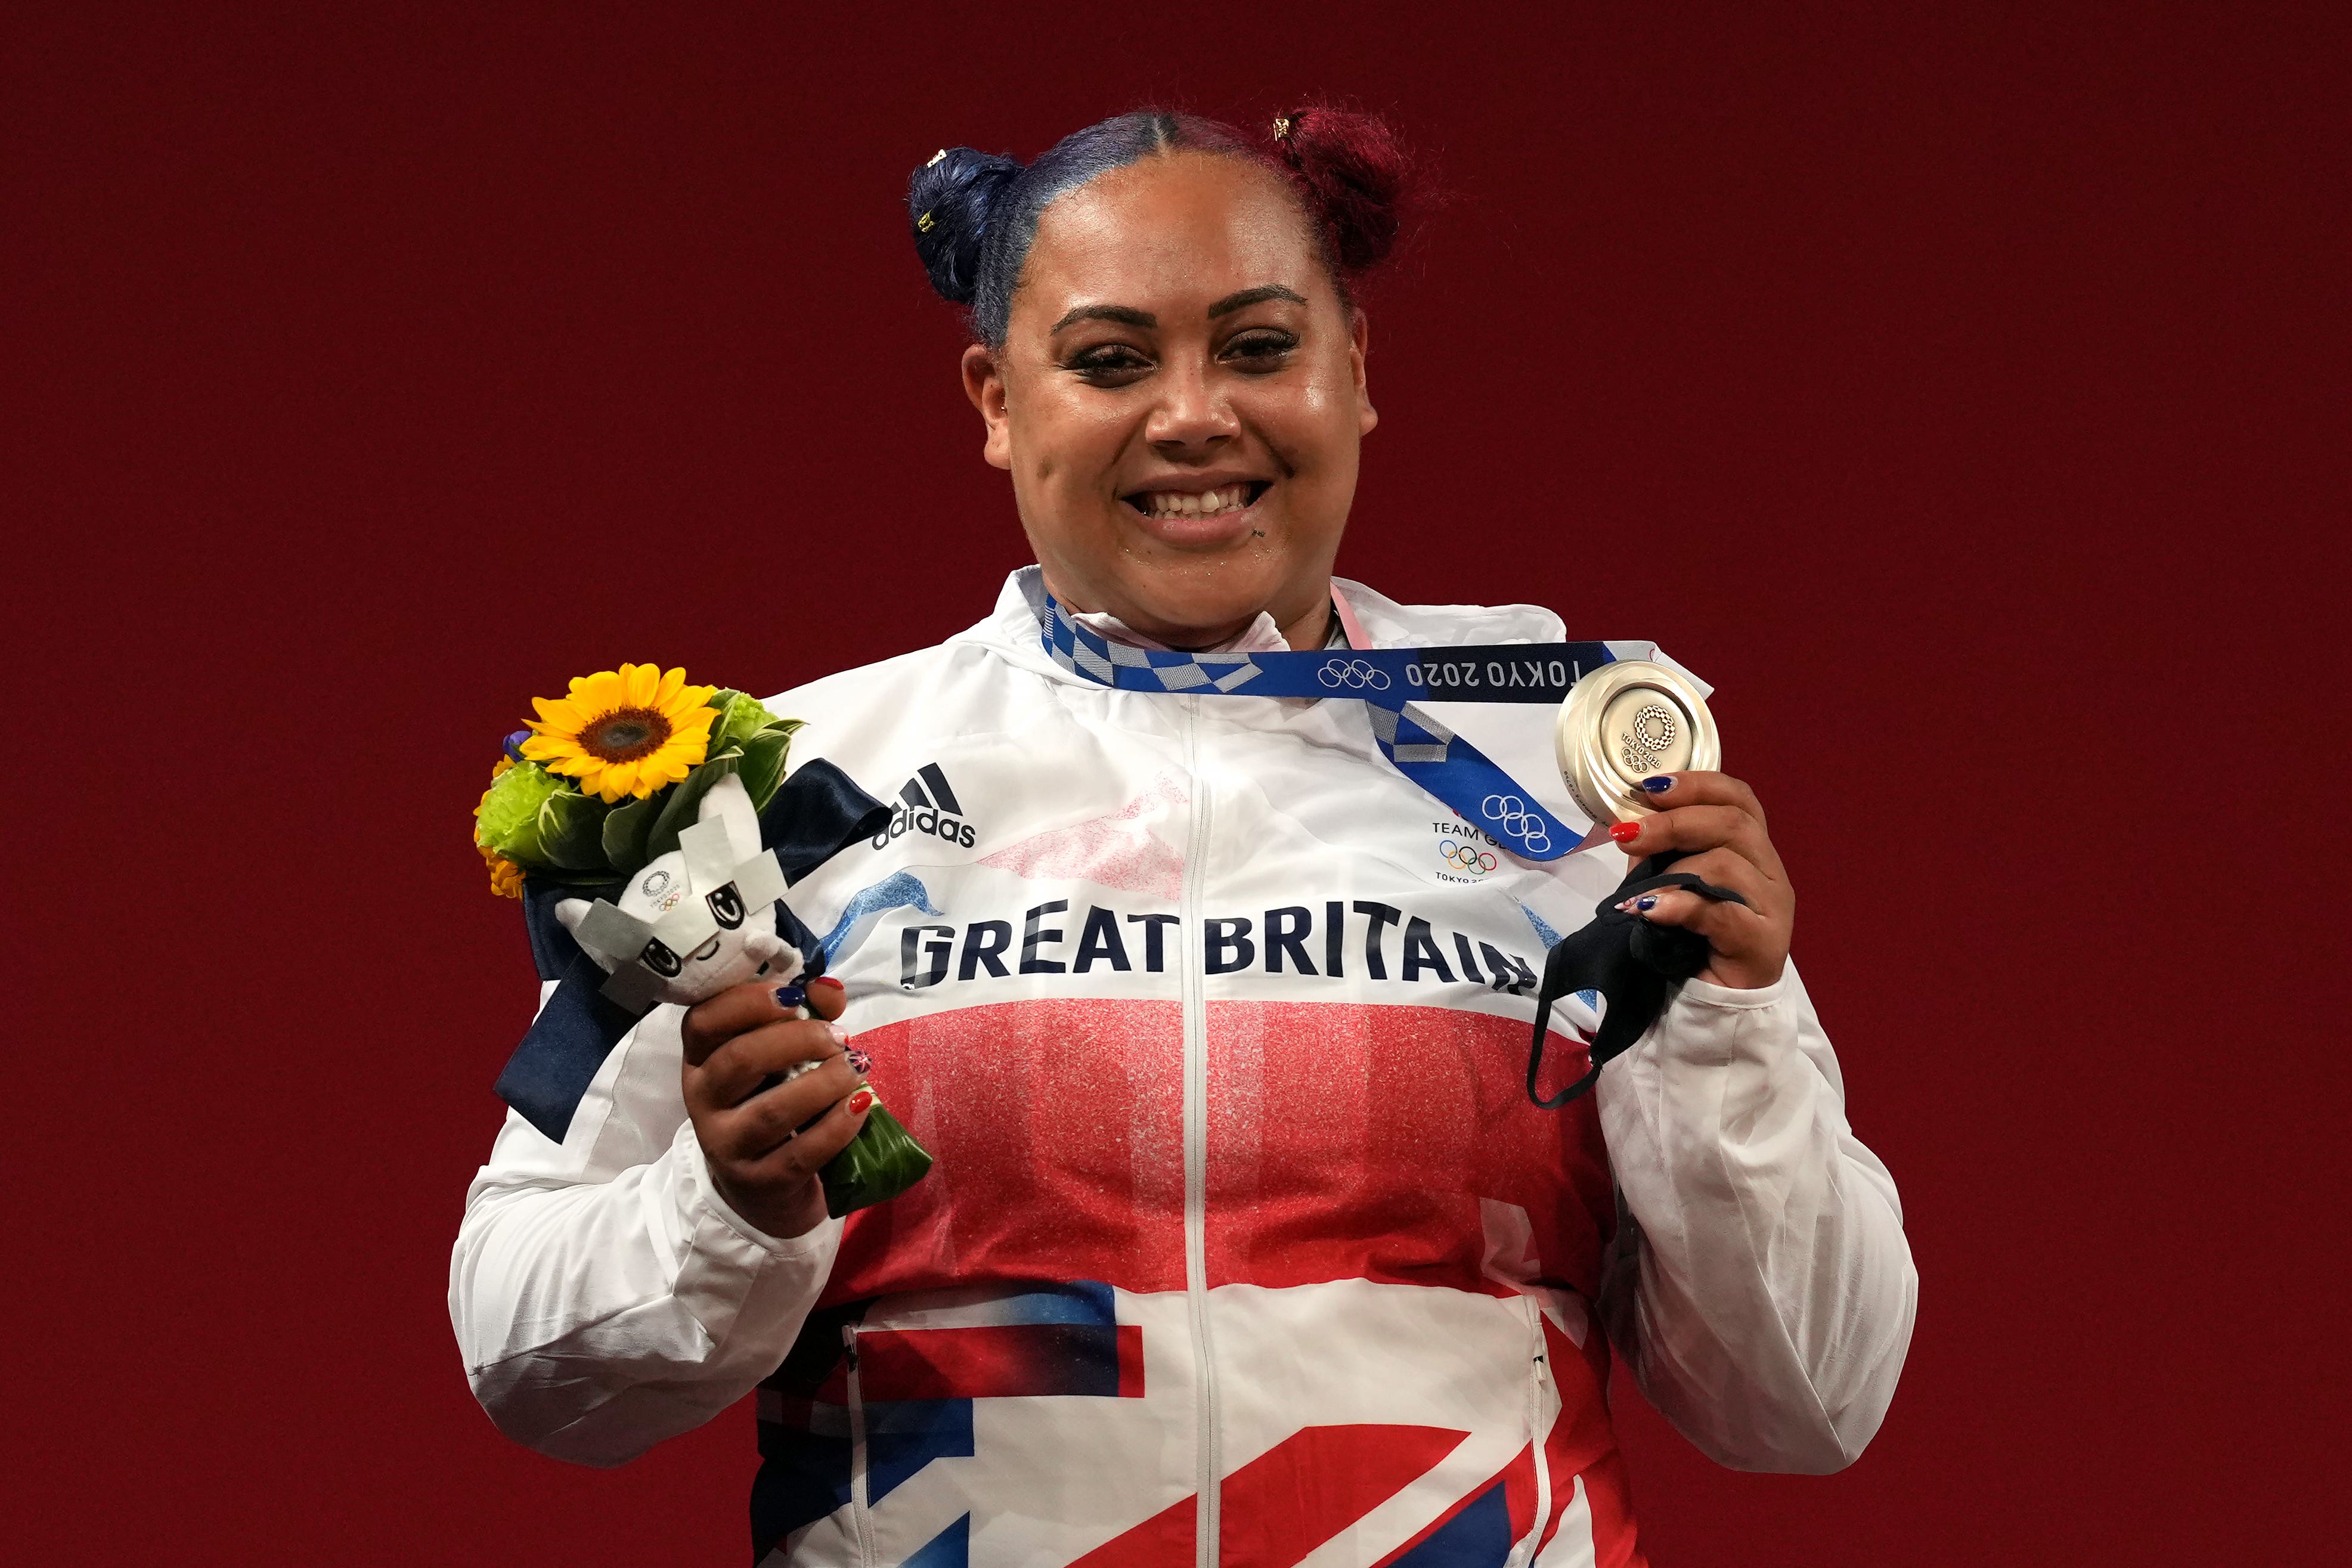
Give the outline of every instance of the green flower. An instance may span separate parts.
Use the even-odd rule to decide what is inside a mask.
[[[501,771],[485,793],[478,810],[477,840],[496,854],[529,870],[594,870],[604,866],[600,839],[604,808],[536,763],[525,763]]]
[[[723,689],[710,699],[709,705],[720,711],[712,727],[709,754],[714,756],[724,750],[728,742],[748,741],[763,730],[778,722],[776,717],[759,701],[740,691]]]

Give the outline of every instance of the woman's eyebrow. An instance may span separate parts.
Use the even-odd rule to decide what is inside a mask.
[[[1156,315],[1132,307],[1108,304],[1076,306],[1055,322],[1048,331],[1058,332],[1081,321],[1097,320],[1112,321],[1145,329],[1157,328]],[[1308,303],[1304,297],[1281,284],[1268,284],[1236,291],[1208,306],[1206,317],[1214,319],[1269,300],[1282,300],[1302,305]]]
[[[1210,306],[1205,313],[1212,320],[1256,303],[1277,299],[1302,305],[1308,303],[1301,295],[1280,284],[1268,284],[1241,290],[1227,296]]]
[[[1087,305],[1073,309],[1048,329],[1052,332],[1058,332],[1082,320],[1103,320],[1146,329],[1157,328],[1157,320],[1153,314],[1130,307],[1116,305]]]

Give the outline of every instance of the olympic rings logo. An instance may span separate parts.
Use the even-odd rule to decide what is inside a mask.
[[[1647,771],[1675,740],[1679,731],[1673,714],[1663,705],[1653,703],[1642,708],[1635,716],[1630,731],[1620,734],[1620,758],[1630,770]]]
[[[1514,795],[1489,795],[1482,803],[1482,814],[1506,836],[1520,839],[1530,852],[1539,854],[1549,849],[1550,842],[1547,824],[1538,810],[1531,808]]]
[[[1441,858],[1458,869],[1476,875],[1481,875],[1493,871],[1498,864],[1496,858],[1477,848],[1475,845],[1459,840],[1449,840],[1440,844]]]
[[[1387,689],[1392,682],[1387,673],[1367,661],[1335,659],[1328,662],[1318,671],[1318,680],[1328,689],[1337,689],[1344,686],[1351,689]]]

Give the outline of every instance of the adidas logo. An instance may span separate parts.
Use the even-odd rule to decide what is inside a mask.
[[[962,819],[963,810],[941,769],[935,763],[922,766],[899,790],[900,803],[894,807],[887,827],[870,841],[877,851],[908,832],[923,833],[970,849],[975,843],[975,826]]]

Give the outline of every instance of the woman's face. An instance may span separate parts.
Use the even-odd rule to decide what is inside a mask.
[[[1272,173],[1231,157],[1177,151],[1108,173],[1056,199],[1044,213],[1014,295],[1003,349],[966,351],[964,384],[987,422],[986,458],[1011,472],[1022,522],[1055,597],[1075,609],[1110,612],[1139,633],[1174,647],[1204,647],[1235,636],[1265,610],[1296,646],[1319,646],[1327,627],[1328,575],[1353,497],[1360,438],[1377,421],[1365,392],[1365,324],[1341,304],[1293,198]]]

